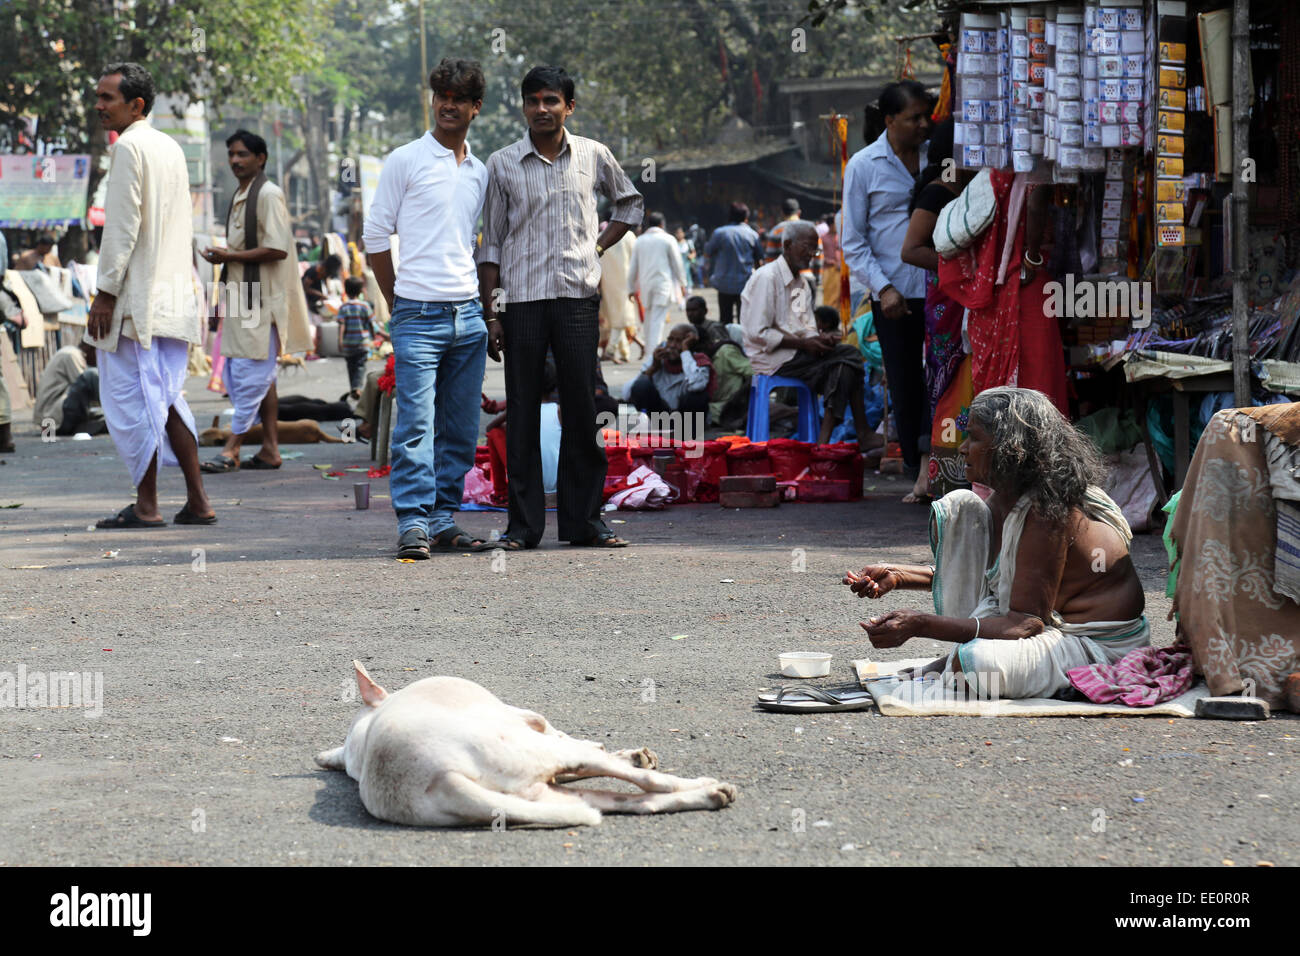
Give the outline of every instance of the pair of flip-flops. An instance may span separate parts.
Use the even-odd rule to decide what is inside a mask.
[[[774,694],[762,694],[758,696],[757,706],[765,710],[790,713],[809,712],[836,712],[862,710],[873,705],[872,693],[855,685],[833,688],[826,688],[807,685],[795,687],[782,687]]]
[[[215,474],[226,473],[241,470],[275,470],[280,468],[281,464],[272,464],[255,456],[245,459],[241,462],[227,456],[220,455],[216,458],[201,464],[201,471],[208,474]]]
[[[134,504],[129,504],[116,515],[98,521],[94,527],[101,529],[144,529],[165,527],[167,523],[161,519],[150,521],[140,519],[136,513]],[[213,515],[205,517],[194,514],[186,505],[174,516],[173,524],[182,525],[210,525],[217,523],[217,515]]]

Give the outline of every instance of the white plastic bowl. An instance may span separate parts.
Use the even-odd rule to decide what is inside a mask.
[[[782,676],[801,678],[811,678],[828,676],[830,668],[831,654],[818,652],[787,652],[779,655]]]

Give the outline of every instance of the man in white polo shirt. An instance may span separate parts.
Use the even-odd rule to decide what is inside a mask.
[[[487,187],[487,168],[470,153],[465,135],[481,108],[486,81],[478,62],[444,58],[430,75],[435,123],[421,138],[394,150],[385,161],[363,233],[368,259],[391,312],[389,331],[395,355],[396,388],[390,490],[399,526],[398,558],[426,559],[433,547],[445,550],[480,550],[491,546],[458,528],[454,516],[462,500],[464,477],[474,463],[487,341],[474,258],[475,230]],[[392,233],[398,234],[401,254],[396,278],[390,250]]]

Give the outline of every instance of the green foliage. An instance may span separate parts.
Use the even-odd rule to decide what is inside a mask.
[[[313,0],[141,0],[123,3],[112,0],[11,0],[0,9],[0,61],[6,65],[0,77],[0,130],[16,128],[25,114],[38,117],[42,138],[65,138],[71,149],[86,148],[99,125],[93,114],[93,89],[104,64],[127,59],[144,64],[153,74],[159,93],[201,98],[215,108],[235,97],[246,103],[295,100],[292,77],[316,70],[321,53],[310,39],[318,33]]]

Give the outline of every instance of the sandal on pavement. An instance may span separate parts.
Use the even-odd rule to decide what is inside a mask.
[[[428,535],[423,529],[417,527],[409,529],[400,536],[398,544],[398,559],[406,559],[422,560],[430,558],[430,549]]]
[[[201,463],[201,472],[209,474],[225,473],[239,470],[240,464],[238,461],[227,456],[219,455],[216,459]]]
[[[782,687],[774,694],[762,694],[758,696],[757,706],[768,711],[795,713],[802,712],[835,712],[866,709],[874,703],[871,692],[852,686],[835,689],[834,693],[816,686]]]
[[[612,548],[622,548],[628,546],[629,542],[619,538],[611,531],[606,531],[585,541],[579,542],[569,542],[572,546],[583,547]]]
[[[477,552],[494,549],[495,545],[482,539],[473,537],[455,524],[436,535],[432,540],[440,550],[451,551]]]
[[[217,523],[217,516],[214,514],[206,517],[197,515],[189,509],[187,504],[173,517],[173,524],[182,525],[211,525]]]
[[[527,545],[523,542],[517,539],[503,536],[490,543],[492,550],[521,551],[527,549]]]
[[[254,456],[243,461],[240,467],[253,470],[275,470],[280,468],[282,464],[273,464]]]
[[[166,522],[161,519],[146,521],[139,518],[136,514],[134,503],[123,508],[117,515],[97,521],[95,527],[99,529],[129,529],[166,527]]]

